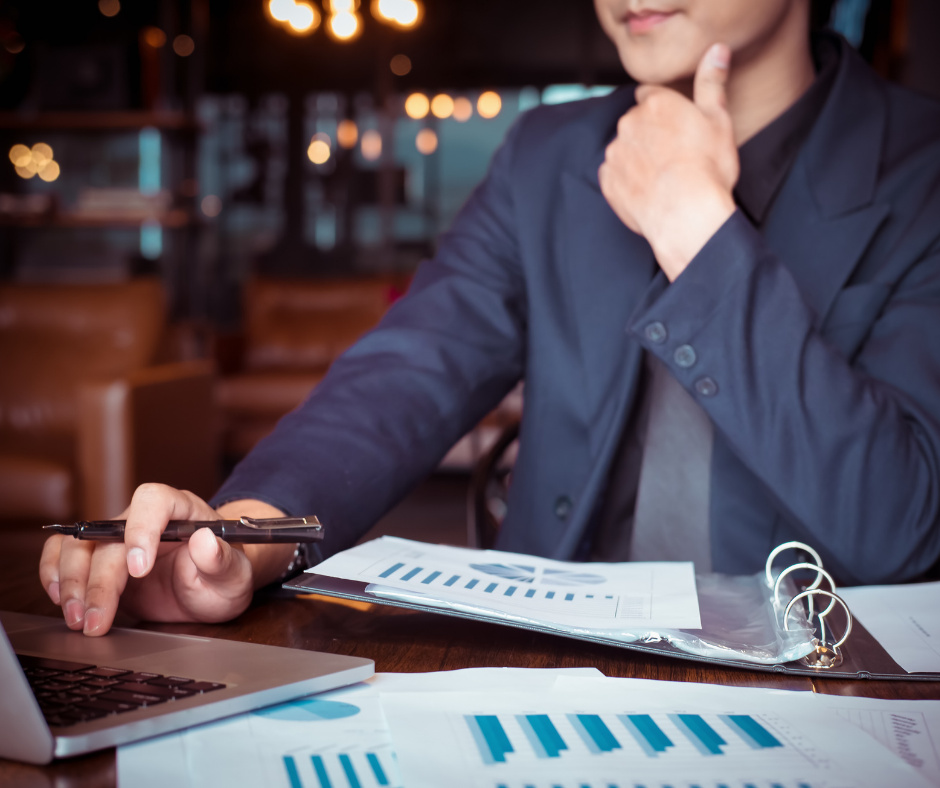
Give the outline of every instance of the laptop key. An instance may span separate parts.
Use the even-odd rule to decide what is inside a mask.
[[[103,679],[108,679],[126,676],[132,672],[129,670],[109,667],[97,666],[91,667],[82,671],[85,675]]]
[[[90,664],[66,661],[34,656],[17,654],[20,663],[23,668],[37,668],[73,672],[86,670],[96,667]]]
[[[123,682],[144,682],[151,679],[162,678],[161,674],[144,672],[134,672],[120,677]]]
[[[140,707],[138,705],[107,700],[98,697],[80,702],[77,706],[82,709],[95,710],[100,711],[104,714],[118,713],[135,709]]]
[[[179,687],[166,687],[154,684],[132,683],[122,683],[113,688],[118,691],[154,695],[168,700],[176,698],[187,697],[196,693],[189,690],[189,686]]]
[[[110,690],[98,697],[105,700],[109,700],[124,703],[134,704],[138,706],[147,706],[165,702],[169,699],[157,696],[158,695]]]
[[[170,687],[187,685],[193,683],[192,679],[177,677],[162,677],[149,680],[145,683],[149,686],[153,685]]]
[[[225,688],[226,685],[222,683],[218,683],[201,681],[195,681],[186,685],[185,689],[189,691],[202,693],[214,690]]]

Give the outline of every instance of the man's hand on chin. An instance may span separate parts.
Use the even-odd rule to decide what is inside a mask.
[[[646,237],[661,268],[672,282],[736,209],[732,191],[739,175],[739,162],[725,90],[730,64],[730,51],[725,44],[715,44],[705,53],[696,70],[692,101],[670,88],[641,84],[636,91],[637,103],[619,120],[617,136],[607,147],[605,159],[598,173],[601,190],[613,210],[630,229]]]

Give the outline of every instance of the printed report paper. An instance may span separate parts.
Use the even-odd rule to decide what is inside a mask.
[[[575,563],[493,550],[480,550],[422,543],[395,537],[382,537],[337,554],[308,571],[315,574],[365,583],[371,594],[443,608],[451,608],[511,621],[554,626],[560,630],[575,633],[602,633],[608,637],[634,640],[646,634],[671,629],[699,629],[701,624],[693,565],[688,562]]]

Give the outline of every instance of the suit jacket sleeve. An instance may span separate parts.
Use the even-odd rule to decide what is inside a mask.
[[[392,306],[380,324],[343,355],[299,408],[282,419],[272,434],[262,440],[238,466],[215,497],[213,503],[249,498],[264,500],[291,514],[316,514],[326,526],[325,555],[347,547],[434,468],[449,448],[505,395],[522,376],[526,327],[525,287],[517,258],[513,207],[509,187],[514,130],[493,159],[488,176],[476,190],[448,232],[441,239],[436,257],[420,266],[406,295]]]

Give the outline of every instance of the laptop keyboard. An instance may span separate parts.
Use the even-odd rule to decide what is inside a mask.
[[[62,727],[144,707],[151,706],[224,688],[226,684],[193,680],[188,678],[127,670],[17,654],[18,658],[45,718],[50,727]]]

